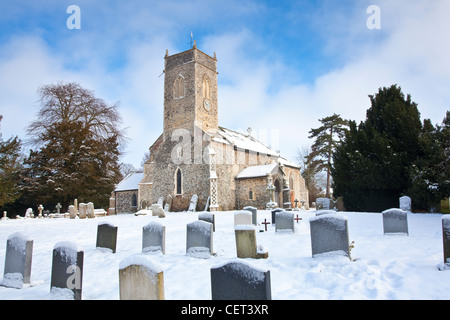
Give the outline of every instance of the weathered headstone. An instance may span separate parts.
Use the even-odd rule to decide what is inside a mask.
[[[85,219],[87,216],[87,204],[83,203],[81,203],[79,204],[78,217],[81,219]]]
[[[328,210],[332,209],[331,208],[331,200],[328,198],[317,198],[316,201],[317,209]]]
[[[15,288],[22,288],[24,284],[30,284],[33,244],[33,240],[25,234],[21,232],[17,232],[10,235],[7,240],[4,273],[4,277],[1,285],[3,286]]]
[[[450,266],[450,215],[444,215],[442,218],[442,224],[443,244],[443,248],[444,264]]]
[[[276,208],[276,209],[271,210],[272,226],[275,226],[276,224],[276,213],[279,212],[284,211],[284,210],[280,208]]]
[[[198,214],[198,220],[206,221],[207,222],[212,223],[213,227],[213,231],[215,232],[215,215],[213,213],[203,212]]]
[[[213,228],[212,224],[201,220],[198,220],[191,223],[187,224],[187,232],[186,251],[187,255],[192,256],[198,258],[209,258],[213,253]]]
[[[241,211],[236,211],[234,214],[234,226],[239,225],[251,225],[252,223],[252,212],[245,210],[239,210]]]
[[[250,225],[236,225],[235,228],[235,234],[237,257],[240,258],[252,258],[257,259],[264,258],[264,259],[268,258],[268,253],[261,248],[257,246],[256,235],[256,230],[254,226]]]
[[[161,205],[157,204],[152,204],[151,206],[152,216],[156,216],[160,217],[162,215],[160,214],[164,214],[165,217],[165,213],[161,213],[163,211],[164,211]]]
[[[314,257],[321,254],[338,254],[350,257],[348,227],[348,219],[342,216],[335,214],[328,214],[310,218],[310,232],[311,238],[312,256]]]
[[[42,213],[44,209],[44,208],[42,204],[41,203],[38,207],[39,215],[38,213],[38,218],[42,218],[43,217]]]
[[[87,217],[90,218],[95,218],[94,208],[94,204],[92,202],[88,202],[90,203],[87,203]]]
[[[25,216],[25,218],[32,218],[34,217],[33,210],[32,208],[28,208],[26,211]]]
[[[198,200],[198,198],[197,194],[194,194],[191,198],[188,210],[189,211],[193,212],[196,211],[197,204]]]
[[[388,209],[382,212],[383,220],[383,226],[384,234],[404,234],[409,235],[408,229],[407,212],[396,208],[391,208],[393,209]]]
[[[58,202],[56,206],[55,207],[57,215],[58,214],[60,214],[60,211],[62,207],[60,203]]]
[[[161,267],[150,259],[150,257],[143,255],[134,255],[121,261],[119,265],[119,280],[120,300],[164,300],[164,280],[163,271]]]
[[[295,232],[294,219],[294,214],[286,211],[276,212],[276,232]]]
[[[159,223],[154,221],[149,223],[143,227],[142,240],[142,253],[147,253],[162,252],[162,254],[165,254],[165,227]]]
[[[222,265],[211,268],[211,280],[212,300],[271,300],[271,289],[270,270],[266,271],[255,268],[245,263],[238,261],[233,261]]]
[[[82,287],[83,267],[84,253],[75,243],[63,241],[65,242],[59,242],[54,246],[53,252],[51,283],[50,288],[51,292],[61,294],[61,289],[64,293],[68,291],[72,295],[74,300],[81,300],[82,296]]]
[[[252,212],[252,223],[253,225],[257,225],[257,208],[251,206],[247,206],[242,209],[245,210]]]
[[[411,198],[408,196],[404,196],[399,198],[399,208],[407,212],[411,212]]]
[[[114,225],[107,222],[100,222],[98,225],[97,232],[97,236],[96,247],[99,248],[108,249],[112,251],[112,253],[116,253],[117,235],[118,227]]]
[[[69,208],[69,215],[70,219],[75,219],[77,215],[76,209],[74,205],[70,205]]]

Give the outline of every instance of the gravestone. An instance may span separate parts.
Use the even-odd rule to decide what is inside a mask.
[[[295,232],[294,221],[294,214],[286,211],[276,212],[276,232]]]
[[[68,290],[73,299],[77,300],[81,300],[82,294],[82,287],[83,267],[84,253],[75,243],[64,241],[56,244],[53,250],[51,281],[50,289],[52,293],[56,293],[61,294],[61,289],[64,293]]]
[[[157,204],[162,207],[163,207],[164,198],[163,197],[159,197],[156,204]]]
[[[264,259],[268,258],[268,252],[264,251],[261,246],[259,248],[257,245],[256,234],[256,230],[254,226],[250,225],[236,225],[235,228],[235,235],[237,258],[252,258],[257,259],[264,258]]]
[[[69,215],[70,219],[75,219],[77,215],[76,209],[74,205],[70,205],[69,208]]]
[[[143,227],[142,240],[142,253],[152,253],[160,251],[165,255],[165,226],[164,226],[157,222],[151,222]]]
[[[62,207],[60,203],[58,202],[56,206],[55,207],[57,215],[58,214],[60,214],[60,211]]]
[[[42,204],[41,203],[38,207],[39,215],[38,213],[38,218],[42,218],[43,217],[42,213],[44,209],[44,208]]]
[[[279,212],[284,211],[284,210],[280,208],[276,208],[276,209],[271,210],[272,226],[275,226],[276,224],[276,213]]]
[[[404,234],[408,235],[408,228],[407,213],[401,209],[393,208],[392,209],[388,209],[382,212],[383,220],[383,228],[384,234]]]
[[[212,223],[213,227],[213,231],[215,232],[215,215],[213,213],[203,212],[198,215],[198,220],[201,220],[207,222]]]
[[[257,208],[251,206],[247,206],[242,209],[245,210],[252,212],[252,223],[253,225],[257,225]]]
[[[234,226],[239,225],[252,225],[252,212],[245,210],[239,210],[241,211],[236,211],[234,214]]]
[[[316,199],[316,203],[317,209],[319,209],[327,210],[331,209],[331,200],[327,198],[318,198]]]
[[[25,216],[25,218],[33,218],[34,216],[32,208],[28,208],[26,211]]]
[[[445,264],[450,266],[450,215],[444,215],[442,218],[442,226],[443,242],[443,246],[444,264]]]
[[[111,250],[113,254],[114,253],[116,252],[117,236],[118,227],[114,225],[107,222],[100,222],[98,225],[97,232],[97,236],[96,247]]]
[[[399,208],[407,212],[411,212],[411,198],[408,196],[404,196],[399,198]]]
[[[87,203],[87,217],[90,218],[95,218],[94,208],[94,204],[92,202],[88,202],[90,203]]]
[[[213,253],[213,228],[212,224],[201,220],[198,220],[188,224],[187,225],[186,254],[197,258],[209,258]]]
[[[240,261],[233,261],[222,265],[211,268],[211,280],[212,300],[271,300],[271,289],[270,270],[266,271],[258,269]]]
[[[119,265],[119,280],[120,300],[164,300],[164,280],[163,271],[161,267],[150,259],[150,257],[143,255],[134,255],[121,261]]]
[[[311,238],[312,256],[315,257],[322,254],[338,254],[350,257],[349,245],[348,224],[347,218],[337,214],[328,214],[310,218],[310,232]]]
[[[25,234],[21,232],[17,232],[10,235],[7,240],[4,273],[4,277],[1,285],[4,286],[19,289],[23,287],[23,284],[30,284],[31,266],[32,262],[33,240]]]
[[[191,198],[188,210],[189,211],[193,212],[196,211],[197,204],[198,200],[198,198],[197,194],[194,194]]]
[[[81,219],[85,219],[87,216],[87,204],[83,203],[81,203],[79,204],[78,217]]]
[[[152,214],[152,216],[165,217],[165,214],[164,210],[161,205],[157,204],[152,204],[151,208]]]

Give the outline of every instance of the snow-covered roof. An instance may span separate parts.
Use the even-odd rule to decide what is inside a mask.
[[[263,165],[247,167],[237,174],[236,179],[242,179],[260,177],[264,177],[272,173],[277,169],[278,165],[275,163],[268,165]]]
[[[129,174],[118,184],[115,190],[115,192],[121,191],[136,190],[138,189],[138,185],[141,180],[142,180],[144,176],[143,172],[136,171]]]

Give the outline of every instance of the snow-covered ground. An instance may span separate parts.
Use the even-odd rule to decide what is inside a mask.
[[[310,231],[308,219],[314,216],[314,211],[300,211],[299,216],[304,219],[296,225],[296,233],[275,233],[275,228],[269,225],[268,232],[257,233],[257,240],[269,253],[269,259],[244,259],[251,265],[271,272],[272,299],[450,299],[450,271],[439,271],[437,266],[443,263],[443,248],[441,214],[408,214],[409,236],[397,235],[383,235],[382,218],[380,213],[361,213],[347,212],[343,213],[348,219],[350,241],[355,241],[352,253],[353,262],[343,256],[312,258],[311,251]],[[31,276],[32,286],[19,289],[0,287],[0,299],[52,299],[56,297],[50,294],[52,251],[55,244],[61,241],[73,241],[84,249],[83,299],[119,299],[119,282],[118,271],[120,262],[131,255],[140,253],[142,246],[142,227],[151,221],[157,221],[166,226],[166,255],[157,254],[150,257],[164,269],[165,296],[166,300],[179,299],[184,300],[211,299],[210,268],[236,258],[233,212],[216,212],[216,231],[214,235],[214,255],[207,259],[198,259],[186,255],[186,224],[197,220],[198,213],[168,213],[165,218],[127,214],[89,219],[32,219],[0,221],[0,278],[3,274],[7,237],[13,233],[20,231],[26,233],[34,240]],[[108,221],[118,226],[118,241],[116,254],[95,248],[97,225],[103,221]],[[270,211],[258,211],[258,221],[270,220]],[[265,229],[261,224],[258,229]]]

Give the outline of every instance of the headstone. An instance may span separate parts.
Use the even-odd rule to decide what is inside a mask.
[[[150,259],[150,257],[143,255],[134,255],[121,261],[119,265],[119,280],[120,300],[164,300],[164,280],[163,271],[161,267]]]
[[[266,219],[263,220],[265,221],[260,224],[263,224],[265,227],[265,232],[267,232],[267,225],[272,223],[266,221]]]
[[[26,211],[25,216],[25,218],[33,218],[34,216],[32,208],[28,208]]]
[[[60,214],[60,211],[62,207],[60,203],[57,203],[56,207],[55,205],[56,213],[59,214]]]
[[[316,199],[316,203],[317,209],[320,209],[327,210],[331,209],[331,203],[330,199],[326,198],[318,198]]]
[[[404,234],[408,235],[408,229],[407,212],[396,208],[392,208],[382,212],[383,220],[383,228],[384,234]]]
[[[74,205],[70,205],[69,208],[69,215],[70,219],[75,219],[77,215],[76,209]]]
[[[242,209],[245,210],[252,212],[252,223],[253,225],[257,225],[257,208],[251,206],[247,206]]]
[[[215,233],[215,214],[206,212],[203,212],[198,215],[198,220],[200,220],[208,222],[212,224],[213,226],[213,230]]]
[[[201,220],[198,220],[191,223],[187,224],[187,232],[186,251],[187,255],[192,256],[198,258],[209,258],[213,253],[213,228],[212,224]]]
[[[38,212],[39,210],[38,218],[42,218],[43,217],[42,213],[44,209],[43,205],[42,204],[38,206]]]
[[[276,209],[271,210],[272,226],[275,226],[276,224],[276,213],[279,212],[284,211],[284,210],[280,208],[276,208]]]
[[[252,212],[245,210],[239,210],[241,211],[236,211],[234,214],[234,226],[241,225],[252,225]]]
[[[411,212],[411,198],[408,196],[404,196],[399,198],[399,208],[407,212]]]
[[[163,207],[164,198],[163,197],[159,197],[156,204],[157,204],[162,207]]]
[[[256,238],[256,230],[254,226],[250,225],[236,225],[235,228],[235,234],[237,257],[240,258],[252,258],[257,259],[264,258],[264,259],[268,258],[268,253],[261,248],[261,245],[258,249]]]
[[[196,211],[197,204],[198,200],[198,198],[197,194],[194,194],[191,198],[188,210],[189,211],[193,212]]]
[[[311,238],[312,256],[315,257],[322,254],[338,254],[350,257],[348,227],[348,219],[342,216],[335,214],[328,214],[310,218],[310,232]]]
[[[286,211],[276,212],[276,232],[295,232],[294,219],[294,214]]]
[[[233,261],[222,265],[211,268],[211,280],[212,300],[271,300],[271,289],[270,270],[266,271],[255,268],[245,263],[238,261]]]
[[[118,227],[114,225],[107,222],[100,222],[98,225],[97,232],[97,236],[96,247],[111,250],[113,254],[114,253],[116,252],[117,236]]]
[[[53,250],[51,281],[50,289],[52,293],[60,295],[68,296],[73,299],[77,300],[81,300],[82,296],[82,287],[83,267],[84,253],[75,243],[63,241],[56,244]]]
[[[153,204],[151,208],[152,212],[152,216],[158,216],[160,218],[164,218],[165,216],[165,212],[161,205],[157,204]]]
[[[450,266],[450,215],[444,215],[442,218],[442,222],[443,246],[444,264]]]
[[[22,288],[24,284],[30,284],[31,266],[32,262],[33,240],[25,234],[21,232],[16,232],[9,236],[7,240],[4,273],[4,277],[1,285],[4,286],[14,288]]]
[[[90,218],[95,218],[94,208],[94,204],[92,202],[88,202],[90,203],[87,203],[87,217]]]
[[[147,253],[162,252],[162,254],[165,254],[165,227],[159,223],[154,221],[149,223],[143,227],[142,240],[142,253]]]
[[[87,216],[87,204],[83,203],[81,203],[79,204],[78,217],[81,219],[85,219]]]

